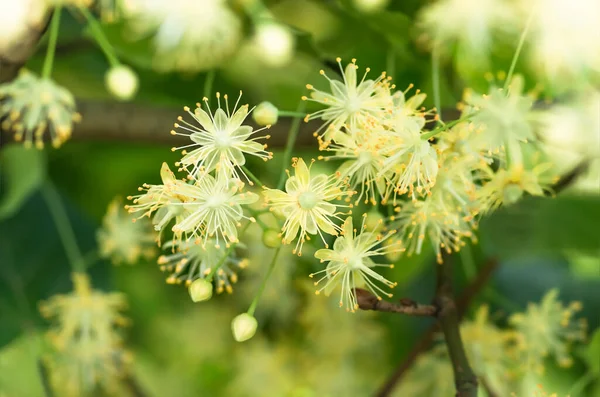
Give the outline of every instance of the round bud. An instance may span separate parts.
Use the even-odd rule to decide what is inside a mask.
[[[371,13],[383,10],[388,4],[390,0],[353,0],[354,5],[356,9],[362,12],[367,13]]]
[[[398,261],[402,256],[402,252],[398,250],[399,251],[392,251],[386,252],[385,257],[392,263],[394,263]],[[398,244],[398,239],[394,237],[393,237],[386,239],[383,243],[384,248],[388,248],[397,244]]]
[[[259,104],[254,110],[252,116],[254,120],[258,125],[262,126],[273,125],[277,123],[278,119],[278,110],[271,102],[264,101]]]
[[[282,25],[274,23],[265,23],[257,26],[254,40],[260,52],[263,61],[269,65],[275,67],[283,66],[291,60],[295,44],[295,39],[291,32],[287,28]]]
[[[234,338],[237,342],[242,342],[251,339],[255,335],[257,328],[258,324],[256,319],[251,315],[247,313],[242,313],[234,318],[231,323],[232,331]]]
[[[212,296],[213,291],[213,287],[212,283],[202,278],[197,278],[199,279],[194,280],[189,287],[189,293],[191,298],[193,302],[199,302],[209,300]]]
[[[369,231],[373,231],[377,229],[381,229],[382,228],[385,217],[379,212],[375,210],[371,210],[373,211],[368,212],[365,222],[366,230]]]
[[[510,183],[505,186],[503,192],[503,200],[506,204],[510,204],[514,203],[520,199],[523,195],[523,189],[518,184]]]
[[[281,238],[278,231],[274,229],[268,229],[263,232],[262,239],[264,245],[270,248],[277,248],[281,246],[282,242],[281,243]]]
[[[122,100],[129,100],[134,97],[138,89],[139,82],[136,74],[130,67],[123,65],[112,67],[105,73],[105,83],[109,92],[116,98]]]

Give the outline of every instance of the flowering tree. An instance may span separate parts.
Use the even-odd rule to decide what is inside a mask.
[[[0,395],[89,396],[93,395],[386,396],[543,396],[547,390],[578,396],[600,391],[598,300],[598,161],[600,153],[600,38],[597,23],[600,7],[595,1],[441,0],[423,5],[377,0],[304,1],[216,0],[30,0],[19,2],[0,1],[0,120],[5,193],[0,198],[0,252],[3,289],[1,315],[7,326],[0,340],[17,350],[0,353],[29,363],[28,382],[0,377]],[[110,267],[114,265],[156,262],[176,290],[155,283],[156,266]],[[80,219],[77,207],[102,220],[97,230]],[[231,294],[237,282],[241,291],[229,299],[212,295]],[[37,300],[43,324],[29,307]],[[131,339],[123,331],[134,319]],[[562,374],[563,382],[553,382],[549,374]],[[53,264],[68,261],[69,270]],[[105,282],[110,272],[116,285]]]

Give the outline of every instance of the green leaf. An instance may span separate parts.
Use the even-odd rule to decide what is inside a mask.
[[[595,255],[600,244],[598,229],[600,222],[600,197],[588,196],[589,197],[559,196],[554,198],[529,197],[514,205],[502,208],[481,223],[482,244],[492,254],[503,257],[521,254],[534,255],[539,254],[559,256],[566,250],[591,254]]]
[[[25,200],[34,192],[38,189],[44,179],[46,171],[44,153],[40,151],[32,149],[26,149],[20,144],[12,144],[5,147],[0,154],[0,171],[3,195],[0,198],[0,220],[13,215],[19,210]]]
[[[589,370],[596,374],[600,376],[600,327],[595,332],[591,338],[589,343],[583,355],[589,366]]]

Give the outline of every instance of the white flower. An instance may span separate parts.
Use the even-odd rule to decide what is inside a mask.
[[[342,235],[336,239],[332,249],[322,249],[315,252],[315,257],[328,264],[326,269],[310,275],[311,278],[320,273],[326,273],[323,277],[316,281],[315,285],[325,282],[324,286],[317,290],[317,294],[324,290],[328,294],[337,286],[341,288],[339,306],[345,306],[347,311],[353,312],[359,308],[354,288],[365,286],[370,290],[381,300],[380,293],[391,298],[392,294],[384,291],[378,284],[391,288],[395,287],[396,283],[391,282],[372,269],[379,267],[394,267],[389,264],[376,264],[371,258],[375,256],[384,255],[389,252],[403,250],[398,243],[376,248],[396,232],[392,230],[383,236],[376,231],[365,231],[365,213],[359,235],[353,227],[352,217],[347,218],[342,227]]]
[[[56,84],[51,80],[39,78],[30,72],[22,71],[17,79],[7,84],[0,85],[0,120],[2,120],[2,128],[7,130],[12,129],[15,133],[15,140],[19,141],[23,140],[25,147],[30,147],[34,141],[37,148],[44,148],[43,138],[45,131],[49,131],[51,143],[54,147],[58,147],[71,137],[74,122],[79,122],[82,118],[76,111],[74,96],[66,89]]]
[[[228,96],[224,94],[225,110],[221,109],[220,94],[216,95],[218,108],[213,114],[208,104],[208,98],[203,99],[208,112],[204,111],[199,103],[193,113],[188,107],[184,107],[185,111],[192,116],[196,124],[189,123],[180,116],[174,126],[176,130],[170,132],[174,135],[180,135],[188,137],[193,143],[172,150],[195,148],[188,153],[186,149],[182,151],[184,155],[179,164],[185,168],[190,167],[189,174],[194,176],[201,172],[209,173],[215,170],[227,178],[234,177],[240,178],[238,171],[253,185],[240,167],[246,163],[245,154],[254,155],[266,161],[272,157],[272,153],[265,151],[267,145],[256,142],[255,140],[270,137],[251,137],[265,128],[255,130],[250,126],[242,125],[249,113],[248,105],[238,106],[241,96],[241,92],[230,114]]]
[[[341,58],[337,59],[344,82],[330,79],[323,70],[320,71],[321,75],[325,76],[329,82],[331,92],[320,91],[309,84],[307,88],[313,91],[310,98],[304,96],[303,99],[319,103],[327,107],[325,109],[317,111],[307,116],[304,121],[320,118],[326,122],[315,133],[320,139],[324,136],[326,141],[346,123],[350,128],[363,127],[371,123],[376,119],[384,116],[386,110],[391,104],[391,98],[389,80],[384,72],[374,80],[367,80],[366,77],[370,70],[368,67],[361,80],[357,81],[357,66],[354,59],[343,69],[341,63]],[[323,134],[319,133],[327,126],[327,131]]]
[[[532,44],[530,55],[532,62],[545,75],[549,78],[551,84],[566,87],[571,87],[587,80],[590,74],[600,74],[600,29],[598,29],[598,17],[600,13],[600,2],[593,0],[574,0],[570,1],[558,0],[520,0],[525,15],[532,15],[530,38]]]
[[[282,25],[274,23],[266,23],[257,25],[254,41],[264,62],[269,65],[275,67],[280,67],[288,63],[291,59],[293,55],[295,43],[295,39],[290,30]]]
[[[233,251],[230,254],[225,246],[217,246],[216,240],[209,240],[205,245],[197,244],[192,240],[169,242],[165,244],[165,249],[172,252],[161,256],[157,260],[161,270],[170,273],[166,281],[170,284],[179,284],[183,282],[186,286],[190,286],[196,279],[204,279],[210,282],[214,281],[217,293],[232,292],[232,285],[238,281],[236,269],[244,269],[247,265],[248,261],[244,259],[238,259]]]
[[[142,257],[148,259],[153,257],[155,253],[155,244],[157,239],[157,235],[149,221],[146,218],[140,219],[135,222],[131,215],[123,209],[121,199],[117,198],[110,203],[107,211],[102,221],[102,228],[98,231],[97,236],[100,256],[111,259],[116,264],[125,263],[130,264],[134,264]]]
[[[302,246],[306,239],[309,239],[308,234],[318,234],[326,245],[322,232],[332,235],[337,235],[340,228],[334,223],[334,219],[339,219],[337,209],[338,205],[331,203],[334,199],[338,199],[344,196],[351,196],[353,192],[341,191],[342,182],[339,175],[329,175],[321,174],[311,177],[310,170],[306,165],[303,159],[294,159],[295,175],[288,178],[285,187],[285,192],[275,189],[266,188],[263,192],[267,204],[271,211],[281,212],[286,219],[282,228],[283,244],[289,244],[300,234],[294,253],[301,254]]]
[[[226,0],[124,0],[124,14],[134,35],[140,38],[155,32],[153,39],[156,50],[155,63],[156,67],[162,70],[201,71],[214,68],[222,64],[234,54],[241,39],[241,21],[237,16],[227,5]]]
[[[418,23],[436,47],[441,48],[456,45],[459,56],[470,56],[472,59],[487,54],[492,45],[492,38],[497,32],[506,33],[517,30],[515,27],[517,19],[516,10],[503,0],[440,0],[425,7],[419,17]]]
[[[222,176],[216,178],[208,174],[202,174],[191,184],[182,184],[174,186],[174,193],[185,198],[185,202],[177,204],[183,208],[185,215],[173,227],[173,232],[177,235],[185,234],[196,237],[199,243],[205,246],[208,240],[214,238],[216,242],[214,246],[219,247],[222,239],[227,247],[230,242],[238,242],[238,234],[237,229],[240,225],[240,221],[245,218],[254,222],[254,218],[244,217],[242,205],[250,204],[258,201],[258,196],[251,192],[240,192],[242,182],[236,179],[229,179]]]

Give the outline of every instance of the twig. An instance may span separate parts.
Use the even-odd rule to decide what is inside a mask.
[[[486,392],[488,397],[500,397],[493,389],[485,376],[480,376],[479,380],[483,388]]]
[[[356,295],[358,304],[361,310],[371,310],[375,311],[399,313],[415,316],[436,316],[438,310],[436,306],[420,304],[409,299],[401,299],[399,303],[395,303],[382,300],[367,290],[357,288],[354,290]]]
[[[460,332],[459,324],[460,324],[458,311],[454,296],[452,284],[452,261],[448,257],[443,264],[437,266],[437,278],[436,295],[434,299],[435,304],[439,307],[438,320],[445,339],[447,348],[452,365],[456,389],[456,397],[477,397],[477,378],[470,366],[464,347]]]
[[[402,361],[392,374],[376,394],[377,397],[388,397],[395,387],[422,352],[426,351],[431,345],[434,339],[435,335],[439,330],[439,323],[436,322],[428,329],[414,346],[403,362]],[[473,299],[487,284],[491,276],[498,266],[498,260],[491,259],[485,264],[471,284],[467,286],[457,301],[457,308],[459,317],[461,317]]]
[[[553,185],[551,189],[554,194],[556,194],[562,191],[576,181],[578,177],[587,171],[589,167],[589,161],[585,160],[576,166],[569,172],[563,176],[560,180]]]

